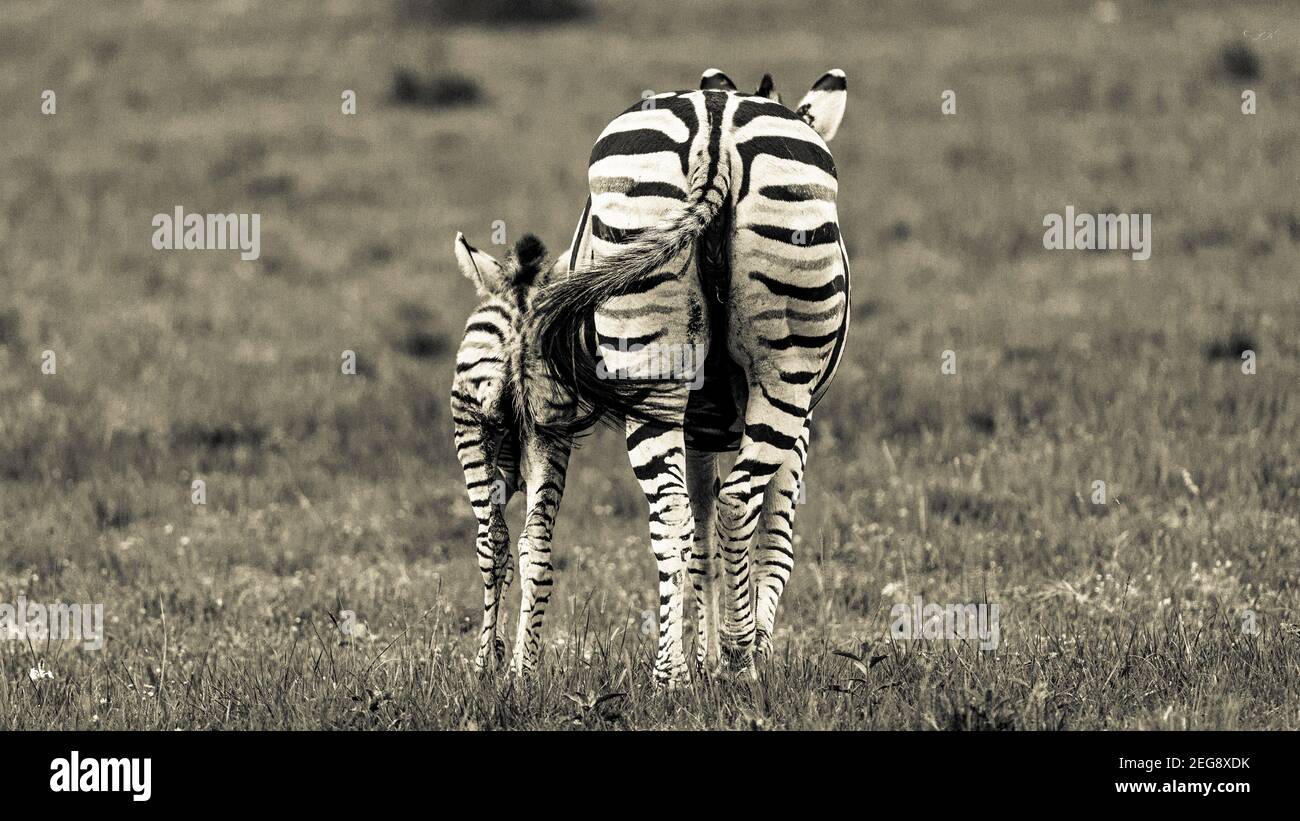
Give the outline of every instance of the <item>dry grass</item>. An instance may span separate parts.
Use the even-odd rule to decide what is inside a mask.
[[[15,6],[0,33],[0,109],[5,112],[0,232],[0,601],[103,602],[109,626],[104,651],[0,642],[0,726],[16,728],[477,727],[1175,728],[1300,727],[1300,562],[1300,347],[1294,338],[1300,307],[1300,150],[1295,142],[1300,66],[1280,38],[1248,43],[1258,77],[1243,80],[1237,37],[1282,23],[1275,5],[1157,4],[1107,26],[1084,4],[888,4],[868,10],[845,0],[817,16],[787,14],[777,2],[724,7],[601,4],[591,21],[537,29],[422,26],[338,4],[229,2],[158,14],[154,5]],[[485,245],[494,219],[563,247],[583,200],[587,149],[606,121],[649,88],[690,87],[710,64],[749,84],[770,70],[788,98],[835,64],[850,76],[850,111],[835,145],[854,280],[855,318],[848,357],[816,420],[807,503],[799,510],[799,562],[778,623],[777,655],[758,684],[703,683],[666,695],[648,689],[652,641],[640,628],[655,599],[643,504],[614,437],[600,435],[577,455],[557,537],[557,580],[543,676],[528,687],[474,676],[468,668],[480,605],[471,528],[445,410],[455,338],[473,299],[449,252],[456,229]],[[999,602],[1002,647],[885,642],[891,604],[921,593],[931,602]],[[1041,218],[1066,207],[1153,213],[1153,258],[1043,251]],[[263,258],[240,263],[235,252],[154,252],[149,218],[180,203],[190,210],[261,212]],[[405,70],[473,79],[484,102],[446,110],[392,104],[393,76]],[[370,635],[346,640],[331,620],[350,609]],[[1239,113],[1243,84],[1259,93],[1260,114]],[[42,89],[58,90],[58,115],[39,115]],[[958,115],[939,116],[940,92],[957,90]],[[1241,374],[1240,347],[1258,351],[1258,374]],[[192,478],[207,481],[207,506],[189,504]],[[341,90],[357,90],[358,115],[339,113]],[[342,350],[358,352],[358,376],[339,373]],[[40,375],[41,351],[58,353],[58,375]],[[940,354],[956,351],[958,375],[940,375]],[[1107,481],[1108,505],[1091,504],[1092,481]],[[1241,632],[1243,608],[1258,614],[1259,634]],[[40,663],[55,676],[34,683],[26,673]]]

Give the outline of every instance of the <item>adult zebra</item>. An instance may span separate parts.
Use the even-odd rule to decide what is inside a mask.
[[[697,665],[712,670],[724,649],[732,668],[752,670],[753,654],[768,652],[779,599],[793,566],[792,527],[808,446],[810,412],[827,388],[842,353],[848,320],[849,270],[836,219],[836,169],[825,144],[839,127],[846,99],[845,77],[838,69],[822,76],[793,112],[781,105],[768,76],[756,95],[741,94],[724,74],[710,69],[697,91],[659,94],[637,103],[609,124],[592,150],[589,168],[590,197],[569,252],[542,277],[518,274],[521,245],[505,272],[516,305],[492,355],[458,358],[458,376],[498,368],[516,414],[524,421],[523,460],[547,492],[530,493],[529,522],[546,520],[544,540],[525,533],[519,552],[524,595],[512,669],[525,672],[535,664],[540,623],[550,585],[549,536],[569,451],[563,437],[600,420],[621,419],[634,472],[649,502],[651,539],[659,570],[660,622],[655,678],[673,685],[688,675],[683,635],[683,596],[689,567],[698,605]],[[509,584],[508,547],[489,514],[480,518],[479,556],[487,590],[481,661],[503,582]],[[458,440],[472,501],[490,455],[459,443],[488,438],[464,433],[458,416]],[[458,237],[457,254],[467,275],[482,285],[484,268],[501,267]],[[717,452],[739,450],[730,474],[718,483]],[[750,545],[758,531],[753,577],[758,611],[751,604]],[[728,584],[720,618],[720,564],[725,565]]]

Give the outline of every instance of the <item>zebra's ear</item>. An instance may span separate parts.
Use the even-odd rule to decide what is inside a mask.
[[[572,247],[557,256],[550,266],[542,269],[536,281],[537,285],[544,286],[553,282],[561,280],[569,274],[568,264],[572,251]]]
[[[774,81],[770,73],[765,73],[756,92],[756,96],[764,97],[778,103],[781,103],[781,98],[774,86]]]
[[[737,91],[737,87],[729,77],[719,70],[714,68],[710,68],[705,71],[701,77],[700,90],[712,90]]]
[[[460,268],[465,277],[475,284],[476,289],[482,297],[498,292],[502,282],[502,265],[490,255],[475,248],[466,241],[462,233],[458,232],[454,244],[454,250]]]
[[[829,142],[837,132],[844,113],[847,95],[846,75],[839,69],[834,69],[821,76],[801,101],[796,111],[825,141]]]

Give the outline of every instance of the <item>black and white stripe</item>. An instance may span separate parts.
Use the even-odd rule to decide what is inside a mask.
[[[551,537],[564,485],[570,448],[567,439],[547,437],[533,423],[553,423],[572,416],[573,405],[566,392],[554,388],[523,334],[532,299],[557,267],[546,268],[543,245],[530,235],[522,239],[504,265],[472,246],[459,234],[454,248],[463,273],[476,284],[481,301],[469,317],[456,359],[451,401],[457,453],[463,469],[467,491],[478,525],[476,551],[484,588],[484,611],[475,664],[482,670],[504,659],[504,626],[499,617],[500,604],[514,577],[514,567],[503,510],[513,493],[525,490],[526,514],[518,549],[521,584],[521,610],[511,663],[512,672],[523,674],[533,671],[540,654],[540,633],[552,586]]]
[[[820,78],[794,112],[782,106],[769,76],[756,95],[740,94],[722,72],[710,70],[697,91],[660,94],[634,105],[608,125],[592,149],[589,165],[590,197],[567,261],[569,276],[549,284],[533,303],[528,338],[535,338],[556,385],[563,385],[579,408],[575,426],[622,418],[633,470],[649,502],[651,540],[659,570],[660,634],[655,668],[657,679],[675,684],[686,676],[682,610],[686,577],[693,579],[699,613],[695,660],[710,670],[724,651],[735,668],[750,669],[754,652],[768,652],[777,605],[793,565],[794,500],[806,465],[811,411],[826,389],[842,354],[848,320],[849,271],[836,213],[837,173],[826,143],[841,123],[846,93],[843,72],[833,71]],[[701,389],[689,390],[696,373],[664,372],[665,349],[705,351]],[[732,470],[718,482],[716,452],[738,451]]]

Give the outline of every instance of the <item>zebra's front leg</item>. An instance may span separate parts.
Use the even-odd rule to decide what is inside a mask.
[[[649,530],[658,573],[659,632],[654,671],[655,681],[670,688],[686,682],[689,677],[684,646],[684,603],[687,561],[695,532],[691,503],[686,484],[686,457],[684,432],[680,426],[671,427],[629,419],[626,426],[627,449],[633,470],[649,504]]]
[[[524,528],[519,540],[519,568],[521,591],[521,608],[510,672],[517,676],[527,676],[534,672],[540,659],[541,630],[552,589],[551,541],[555,520],[563,493],[570,448],[567,443],[551,441],[531,435],[523,446],[522,470],[527,496],[527,509]]]
[[[721,558],[714,541],[714,516],[716,495],[718,490],[717,457],[716,453],[687,449],[687,482],[694,523],[694,541],[688,571],[693,583],[695,595],[697,628],[695,654],[697,673],[716,673],[720,665],[719,628],[719,592],[721,568]]]
[[[756,605],[755,656],[761,662],[770,652],[778,603],[788,581],[794,565],[793,531],[796,506],[801,503],[810,431],[810,419],[806,419],[795,450],[773,478],[765,495],[755,550],[753,575],[755,581]]]

